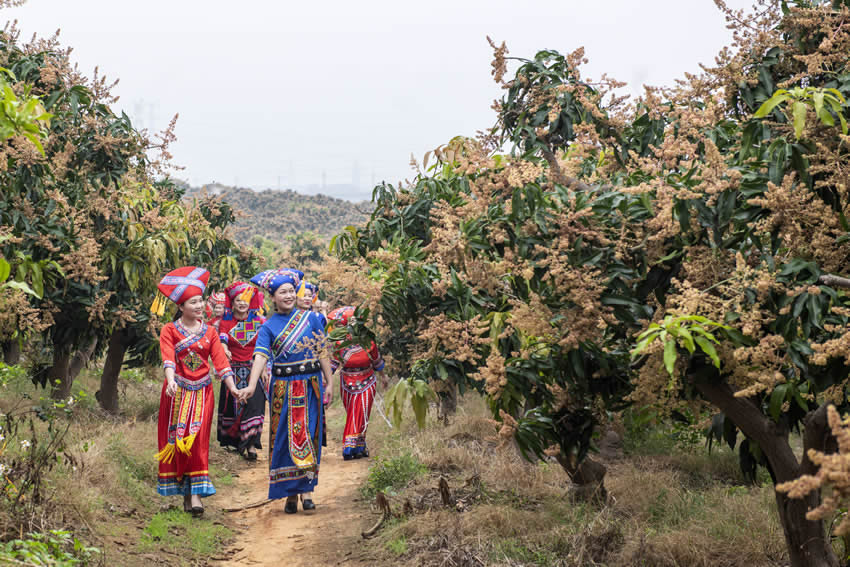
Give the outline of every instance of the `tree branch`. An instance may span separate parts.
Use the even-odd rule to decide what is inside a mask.
[[[754,440],[760,447],[769,461],[777,482],[784,482],[796,479],[800,474],[800,465],[788,442],[788,432],[770,420],[752,400],[736,396],[730,386],[724,382],[698,380],[695,385],[700,394],[717,407],[748,437]]]
[[[801,465],[801,474],[806,474],[813,475],[817,473],[818,467],[809,459],[808,454],[809,448],[824,453],[833,453],[837,451],[837,442],[828,424],[827,411],[828,404],[823,404],[815,410],[809,411],[804,420],[803,447],[804,448]]]
[[[832,287],[850,288],[850,278],[846,278],[838,276],[832,275],[823,275],[818,278],[818,283]]]

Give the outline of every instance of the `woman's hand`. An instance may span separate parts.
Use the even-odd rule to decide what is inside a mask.
[[[176,393],[177,389],[177,384],[173,377],[167,377],[167,382],[165,391],[166,395],[170,397],[174,397]]]
[[[231,361],[232,359],[232,354],[228,347],[226,345],[222,344],[222,347],[225,354],[228,360]]]
[[[327,406],[333,402],[333,393],[332,389],[330,389],[328,384],[324,384],[324,397],[323,404]]]
[[[265,390],[268,391],[269,390],[271,374],[269,369],[267,366],[263,371],[261,377],[263,384]]]

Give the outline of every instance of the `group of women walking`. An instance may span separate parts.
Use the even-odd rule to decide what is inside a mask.
[[[326,436],[325,407],[332,402],[331,379],[335,371],[340,370],[340,393],[347,415],[343,436],[343,458],[347,460],[368,456],[365,435],[379,377],[383,383],[383,361],[375,344],[368,349],[342,342],[330,345],[325,341],[330,326],[346,326],[355,309],[351,307],[338,308],[327,315],[313,310],[319,288],[305,281],[303,272],[295,269],[268,270],[254,276],[249,282],[235,281],[220,294],[213,294],[205,306],[203,296],[210,274],[206,269],[189,266],[172,271],[158,284],[159,291],[178,306],[176,317],[161,330],[160,343],[165,379],[161,394],[158,426],[159,462],[158,492],[163,495],[183,495],[185,511],[199,517],[203,512],[202,498],[216,493],[209,475],[209,449],[214,402],[213,369],[221,383],[218,411],[217,439],[222,446],[237,449],[247,460],[256,460],[264,426],[265,402],[269,400],[269,499],[286,498],[285,513],[297,513],[299,496],[303,510],[315,510],[312,493],[317,484],[322,450]],[[268,319],[263,316],[264,291],[269,294],[274,311]],[[160,307],[165,298],[158,297],[156,302]]]

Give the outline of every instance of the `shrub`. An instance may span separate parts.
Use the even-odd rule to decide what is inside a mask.
[[[377,492],[394,492],[404,487],[421,474],[427,472],[427,468],[417,459],[409,453],[390,458],[380,458],[371,466],[366,483],[361,490],[363,496],[368,499],[374,498]]]
[[[30,533],[25,540],[18,539],[0,544],[0,563],[35,565],[47,565],[60,567],[90,564],[98,558],[100,552],[98,548],[86,546],[67,531],[52,530],[47,533]]]

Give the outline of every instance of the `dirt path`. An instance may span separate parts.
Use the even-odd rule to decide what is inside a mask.
[[[283,499],[259,507],[230,514],[240,528],[235,542],[226,554],[228,560],[215,562],[214,565],[277,565],[284,563],[289,567],[344,565],[351,566],[371,564],[363,557],[360,533],[373,518],[363,516],[362,509],[354,500],[368,472],[368,459],[342,461],[340,441],[341,428],[331,427],[327,447],[323,448],[318,487],[314,495],[317,511],[306,514],[300,509],[295,515],[283,514]],[[235,486],[224,494],[221,502],[222,508],[234,508],[266,500],[268,488],[268,453],[265,449],[259,453],[258,461],[240,473]],[[332,424],[340,419],[336,414],[343,410],[337,404],[330,409],[328,419]],[[269,435],[264,432],[264,448]]]

